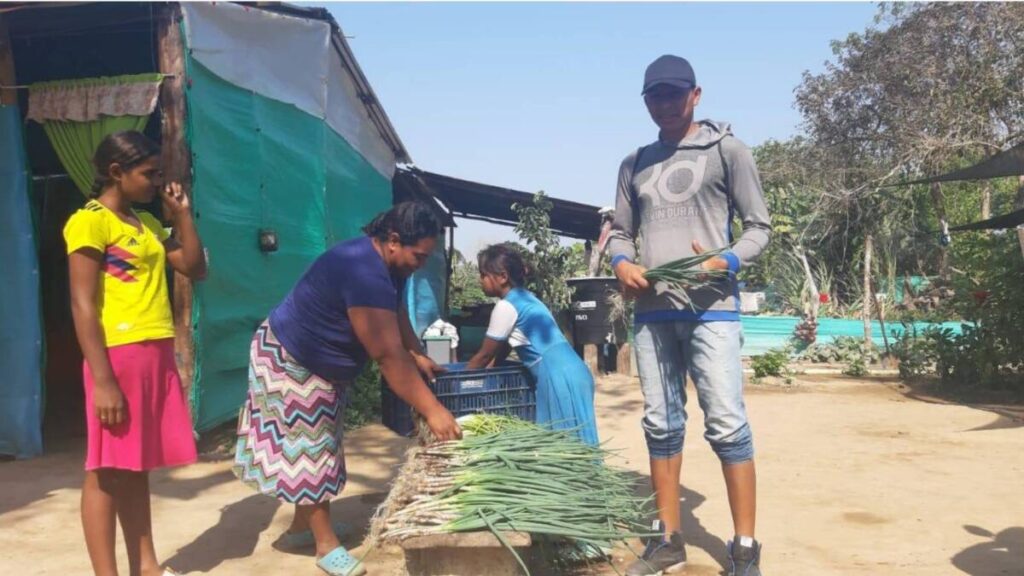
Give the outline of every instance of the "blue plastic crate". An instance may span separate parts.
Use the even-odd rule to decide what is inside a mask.
[[[495,368],[475,370],[466,370],[464,363],[445,365],[449,372],[437,376],[431,387],[440,402],[457,417],[475,413],[485,413],[504,414],[535,422],[536,414],[536,393],[535,386],[526,368],[521,363],[507,363]]]
[[[437,376],[436,381],[429,385],[440,402],[456,417],[476,413],[491,413],[511,415],[530,421],[536,421],[536,397],[535,386],[527,370],[522,364],[509,362],[495,368],[476,370],[465,370],[465,363],[445,365],[449,372]],[[382,378],[382,423],[393,431],[405,437],[414,431],[410,407],[389,389]]]
[[[385,381],[382,377],[380,381],[381,391],[381,419],[383,424],[394,432],[402,436],[408,436],[413,432],[414,428],[411,411],[411,407],[395,394],[391,390]]]

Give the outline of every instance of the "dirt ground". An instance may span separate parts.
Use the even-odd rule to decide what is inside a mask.
[[[1024,575],[1024,421],[1007,410],[977,408],[919,399],[891,380],[858,380],[825,376],[797,376],[792,386],[748,385],[747,402],[755,435],[759,484],[758,538],[764,542],[762,566],[766,574],[798,576],[824,574],[918,575],[969,574],[973,576]],[[153,475],[155,537],[162,557],[176,570],[196,574],[236,575],[269,574],[318,575],[310,557],[276,552],[269,545],[287,525],[290,509],[254,493],[233,478],[228,461],[212,461]],[[46,457],[0,464],[0,573],[15,575],[74,575],[90,573],[78,517],[82,442],[49,445]],[[690,432],[685,449],[683,517],[690,561],[685,575],[718,575],[726,562],[725,541],[731,537],[731,524],[718,462],[703,438],[700,409],[690,402]],[[346,436],[350,484],[332,508],[336,516],[356,527],[344,543],[358,547],[368,516],[383,498],[407,443],[380,426],[368,426]],[[635,380],[610,376],[598,382],[599,431],[623,456],[619,464],[647,478],[646,454],[639,423],[643,402]],[[371,575],[404,575],[401,555],[394,549],[375,550],[368,560]]]

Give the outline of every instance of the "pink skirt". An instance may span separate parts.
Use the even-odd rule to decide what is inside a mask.
[[[108,347],[108,356],[116,379],[125,398],[126,420],[115,426],[103,426],[95,414],[92,401],[94,382],[87,363],[83,361],[83,370],[86,406],[87,447],[85,470],[111,468],[135,471],[148,471],[156,468],[182,465],[196,462],[197,454],[190,415],[175,362],[173,339],[162,339]]]

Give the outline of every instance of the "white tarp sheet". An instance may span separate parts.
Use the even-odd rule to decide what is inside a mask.
[[[395,168],[395,156],[389,145],[381,136],[376,125],[368,118],[368,114],[359,97],[355,83],[343,65],[340,57],[332,48],[331,57],[328,64],[327,123],[333,130],[339,134],[388,179],[392,178]]]
[[[283,15],[236,3],[181,3],[184,15],[187,44],[193,58],[226,81],[268,98],[291,104],[312,115],[322,119],[354,148],[381,174],[390,180],[395,170],[395,156],[369,117],[366,108],[357,96],[355,84],[341,62],[341,57],[331,45],[331,31],[328,22]]]

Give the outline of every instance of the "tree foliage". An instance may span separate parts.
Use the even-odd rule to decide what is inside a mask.
[[[487,302],[491,300],[484,294],[480,284],[479,271],[475,260],[467,260],[459,251],[455,250],[452,255],[452,269],[450,293],[450,307],[462,309]]]
[[[555,313],[568,309],[572,293],[567,280],[585,272],[586,268],[582,250],[564,246],[560,243],[559,238],[550,227],[550,214],[553,204],[542,191],[538,191],[530,204],[515,203],[512,207],[519,218],[515,230],[525,247],[523,252],[528,268],[528,288],[538,296]]]
[[[806,72],[795,92],[795,102],[804,119],[802,134],[784,142],[768,142],[755,150],[775,231],[772,243],[757,265],[742,272],[748,284],[796,291],[792,253],[804,248],[816,270],[832,279],[832,312],[849,311],[862,296],[864,238],[873,236],[875,249],[871,274],[880,290],[893,290],[904,276],[929,276],[954,289],[955,297],[946,311],[947,317],[977,322],[960,340],[953,341],[942,365],[960,364],[957,378],[1003,378],[1007,370],[1018,375],[1024,361],[1024,349],[1012,343],[1024,341],[1024,318],[1020,318],[1024,261],[1015,235],[978,232],[954,234],[948,247],[941,233],[943,220],[953,225],[982,219],[983,198],[988,198],[992,216],[1009,212],[1024,203],[1024,188],[1015,178],[936,185],[899,185],[903,181],[964,167],[1024,140],[1024,3],[902,3],[881,5],[874,26],[832,43],[833,57],[819,74]],[[974,296],[987,293],[983,304]]]

